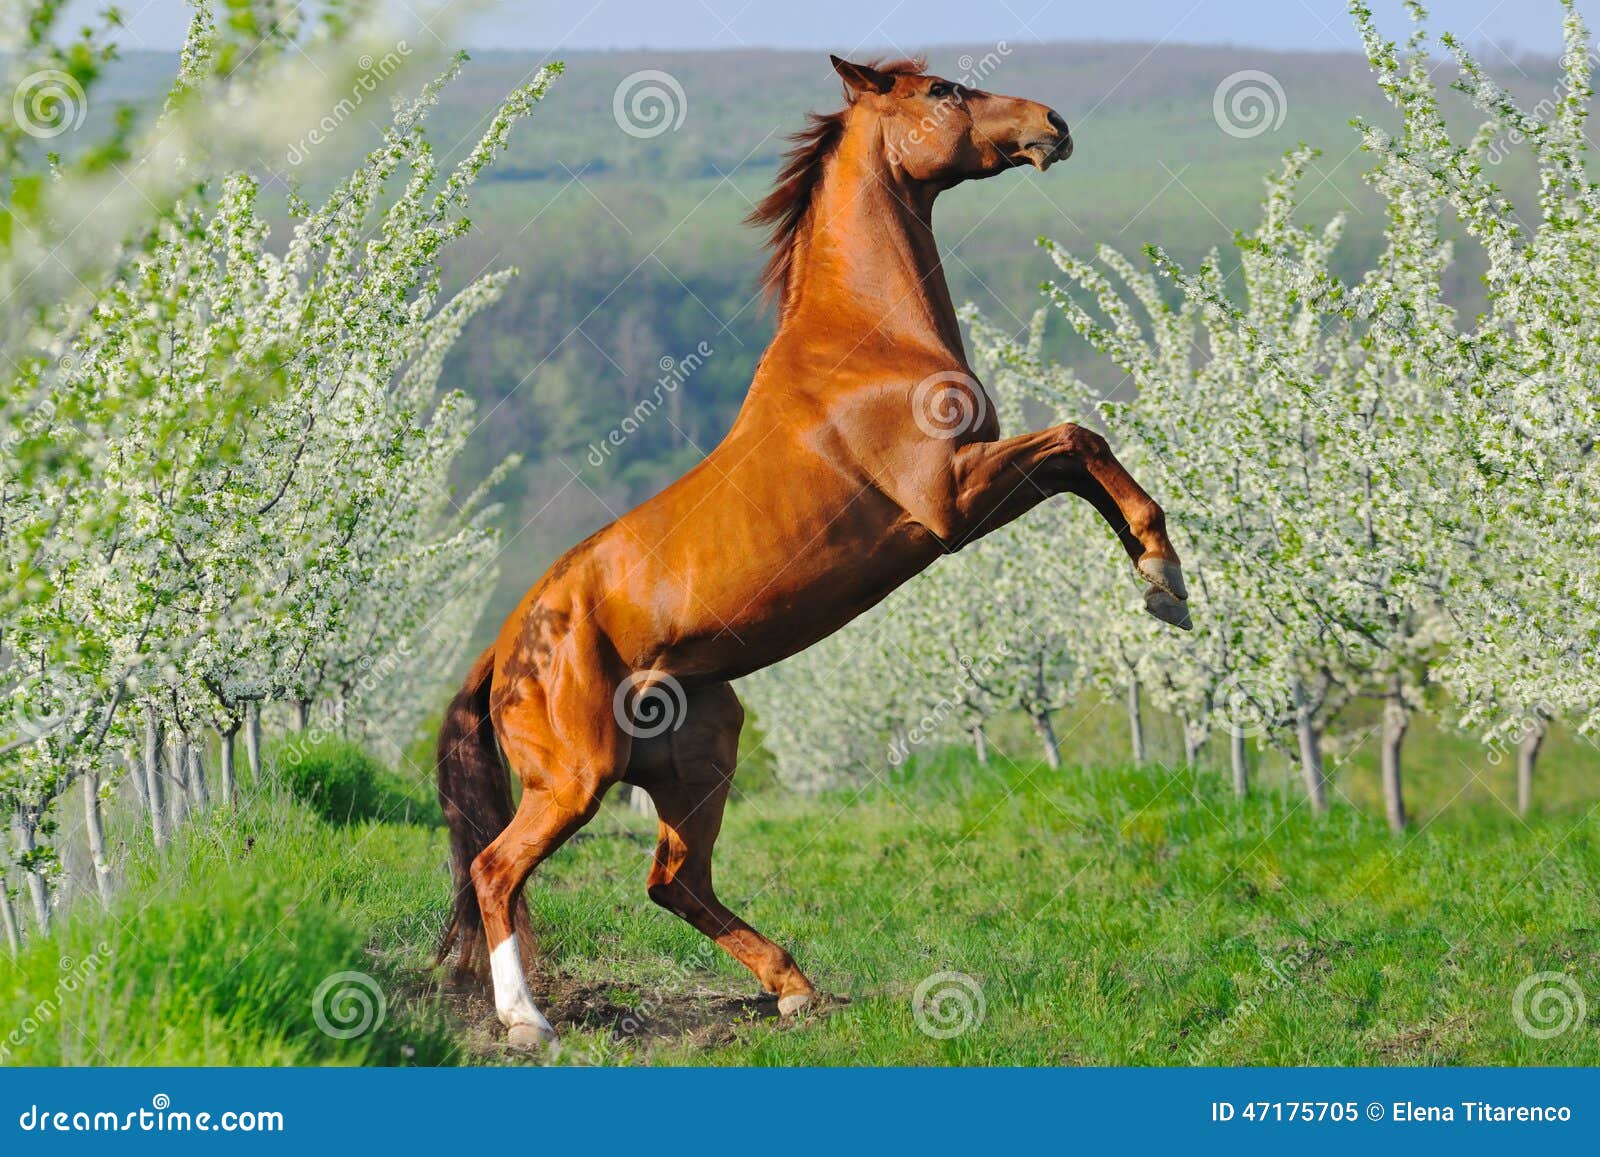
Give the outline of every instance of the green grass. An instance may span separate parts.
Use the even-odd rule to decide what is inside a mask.
[[[1526,825],[1494,801],[1456,801],[1402,839],[1343,797],[1321,821],[1270,782],[1243,804],[1232,798],[1221,771],[1115,767],[1057,772],[1000,758],[988,768],[951,750],[913,760],[890,782],[805,800],[768,788],[733,802],[719,847],[718,890],[732,907],[790,949],[819,986],[846,999],[794,1025],[780,1024],[748,975],[643,895],[653,828],[647,820],[611,807],[542,870],[529,891],[543,964],[536,992],[564,1035],[555,1063],[760,1064],[1600,1064],[1594,1021],[1543,1041],[1521,1032],[1512,1011],[1517,984],[1535,972],[1564,972],[1597,999],[1600,959],[1594,880],[1600,877],[1600,833],[1585,801],[1555,802]],[[15,980],[0,980],[0,1018],[21,1025],[48,998],[60,1007],[4,1057],[6,1063],[475,1063],[520,1060],[496,1046],[487,1001],[441,990],[429,966],[447,896],[444,832],[415,822],[327,824],[285,793],[270,792],[233,817],[211,816],[165,854],[141,853],[111,914],[82,903],[55,939],[27,950]],[[325,1036],[311,1017],[312,995],[325,977],[349,969],[369,973],[387,994],[387,1016],[380,1030],[346,1042]],[[912,1004],[919,984],[938,973],[962,973],[982,993],[983,1020],[948,1040],[921,1031]],[[100,961],[77,991],[60,995],[61,977],[97,951]]]
[[[284,743],[268,757],[283,787],[320,817],[334,824],[349,824],[369,820],[399,818],[408,821],[415,815],[438,818],[429,790],[419,798],[416,785],[392,774],[379,760],[356,743],[343,739],[325,739],[313,744]]]
[[[1596,826],[1581,807],[1524,826],[1498,809],[1467,812],[1400,841],[1349,807],[1319,823],[1293,800],[1270,794],[1238,805],[1215,771],[1169,773],[1155,768],[1054,772],[1032,767],[983,768],[948,754],[862,797],[743,807],[731,817],[721,845],[720,891],[733,906],[788,945],[820,985],[851,997],[848,1006],[790,1031],[754,1023],[711,1050],[643,1044],[630,1057],[682,1063],[831,1064],[1593,1064],[1600,1060],[1593,1026],[1541,1041],[1521,1033],[1511,1013],[1514,988],[1532,972],[1565,971],[1592,990],[1600,952],[1595,922]],[[662,983],[640,965],[664,955],[685,963],[695,941],[631,910],[616,877],[634,867],[624,842],[613,840],[554,864],[537,896],[537,922],[565,928],[551,937],[559,967],[602,976],[623,959],[636,984]],[[983,1024],[950,1040],[933,1039],[916,1028],[911,1001],[918,982],[939,972],[963,972],[981,987],[986,1007]],[[610,898],[614,914],[597,937],[592,921]]]
[[[108,911],[82,899],[52,938],[33,942],[0,981],[0,1063],[36,1065],[269,1065],[446,1063],[460,1055],[453,1033],[437,1006],[405,997],[420,964],[416,953],[397,946],[423,943],[432,933],[448,884],[436,871],[440,834],[434,829],[400,824],[328,825],[285,793],[270,789],[236,813],[216,811],[188,825],[171,847],[159,854],[147,846],[134,852],[119,899]],[[313,997],[325,979],[350,970],[366,974],[385,995],[384,1017],[371,1031],[343,1040],[321,1031],[313,1014]],[[335,1029],[347,1026],[332,995],[324,1004]]]

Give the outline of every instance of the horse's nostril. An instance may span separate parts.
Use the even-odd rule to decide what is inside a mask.
[[[1047,114],[1047,120],[1050,125],[1054,129],[1063,137],[1070,135],[1067,123],[1056,111],[1050,110]]]

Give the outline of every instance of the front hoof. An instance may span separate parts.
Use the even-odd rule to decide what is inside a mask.
[[[555,1042],[556,1034],[550,1027],[532,1024],[519,1023],[509,1027],[507,1037],[510,1047],[526,1051],[535,1051]]]
[[[1144,597],[1147,611],[1158,619],[1186,631],[1192,630],[1192,622],[1186,603],[1176,598],[1165,590],[1152,586],[1146,590]]]
[[[1180,601],[1188,599],[1188,593],[1180,565],[1177,561],[1156,557],[1146,557],[1137,564],[1136,570],[1151,586],[1164,591]]]
[[[798,1015],[814,1004],[816,994],[810,993],[800,993],[780,997],[778,1001],[778,1008],[780,1016],[784,1018],[791,1018]]]

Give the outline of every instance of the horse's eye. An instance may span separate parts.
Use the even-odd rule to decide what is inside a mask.
[[[935,82],[929,87],[928,94],[932,99],[944,99],[956,95],[956,86],[946,82]]]

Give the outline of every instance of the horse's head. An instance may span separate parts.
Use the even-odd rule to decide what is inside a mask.
[[[1050,164],[1071,156],[1073,146],[1067,123],[1057,112],[1038,102],[986,92],[900,66],[888,71],[831,57],[833,66],[845,83],[851,98],[850,117],[872,118],[888,161],[912,179],[945,187],[970,179],[986,177],[1027,162],[1043,172]]]

